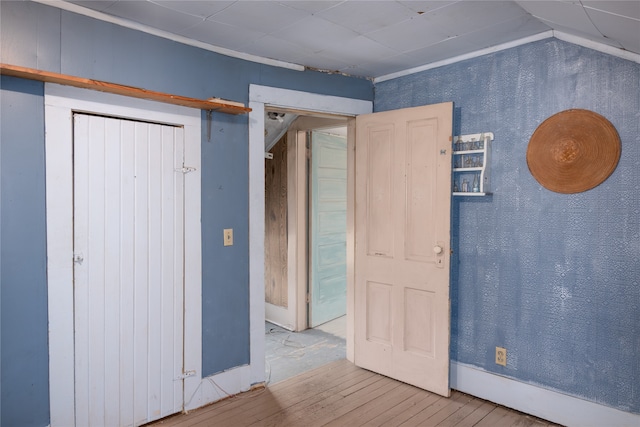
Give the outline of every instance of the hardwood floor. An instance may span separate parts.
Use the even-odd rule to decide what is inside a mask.
[[[262,389],[241,394],[185,414],[176,415],[149,425],[156,427],[265,426],[430,426],[485,427],[528,426],[543,427],[556,425],[456,391],[448,399],[357,367],[344,359],[324,366]]]

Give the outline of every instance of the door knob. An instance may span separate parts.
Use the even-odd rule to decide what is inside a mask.
[[[437,245],[433,248],[434,253],[439,255],[440,254],[443,252],[443,248],[441,246]]]

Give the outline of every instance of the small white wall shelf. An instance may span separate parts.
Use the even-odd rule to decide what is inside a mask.
[[[482,133],[453,136],[453,166],[452,170],[453,174],[452,181],[454,196],[483,196],[491,194],[489,189],[490,179],[490,145],[494,138],[493,132],[484,132]]]

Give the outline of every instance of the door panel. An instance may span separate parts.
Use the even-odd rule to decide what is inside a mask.
[[[404,334],[404,351],[411,352],[424,357],[434,357],[434,342],[435,334],[433,321],[434,313],[434,292],[429,292],[416,289],[404,288],[404,321],[405,327]]]
[[[366,180],[368,184],[366,196],[366,213],[368,226],[365,230],[366,234],[367,254],[377,256],[393,256],[393,233],[392,224],[388,221],[392,214],[392,165],[394,160],[393,151],[393,140],[394,130],[393,125],[383,124],[369,129],[368,135],[370,139],[368,148],[367,168],[361,172],[366,173]]]
[[[391,345],[391,328],[392,320],[391,316],[392,286],[387,284],[372,282],[367,282],[366,299],[366,340]]]
[[[76,425],[93,426],[140,425],[180,411],[183,407],[183,382],[180,378],[183,368],[183,253],[183,158],[183,128],[95,116],[76,114],[74,118],[74,253],[75,393]]]
[[[345,137],[328,134],[320,131],[313,131],[311,138],[311,203],[310,207],[311,223],[311,233],[310,250],[311,254],[310,275],[311,280],[310,293],[310,326],[314,327],[346,314],[346,251],[347,179],[347,142]]]
[[[449,396],[449,336],[450,330],[449,307],[450,207],[452,103],[441,104],[358,116],[356,120],[355,255],[355,364],[445,396]]]
[[[435,241],[433,223],[423,220],[427,218],[433,218],[434,212],[438,207],[434,200],[434,186],[423,184],[430,181],[430,176],[436,169],[436,162],[437,158],[428,152],[434,148],[424,143],[424,141],[433,140],[437,127],[437,119],[411,122],[408,129],[409,133],[406,150],[406,189],[408,197],[405,230],[405,259],[420,262],[432,262],[435,256],[432,246]]]

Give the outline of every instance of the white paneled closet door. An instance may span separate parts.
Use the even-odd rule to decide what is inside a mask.
[[[184,403],[183,390],[183,259],[184,250],[183,207],[183,172],[184,144],[183,129],[179,127],[82,114],[74,114],[74,243],[75,389],[76,426],[137,426],[181,411]]]

